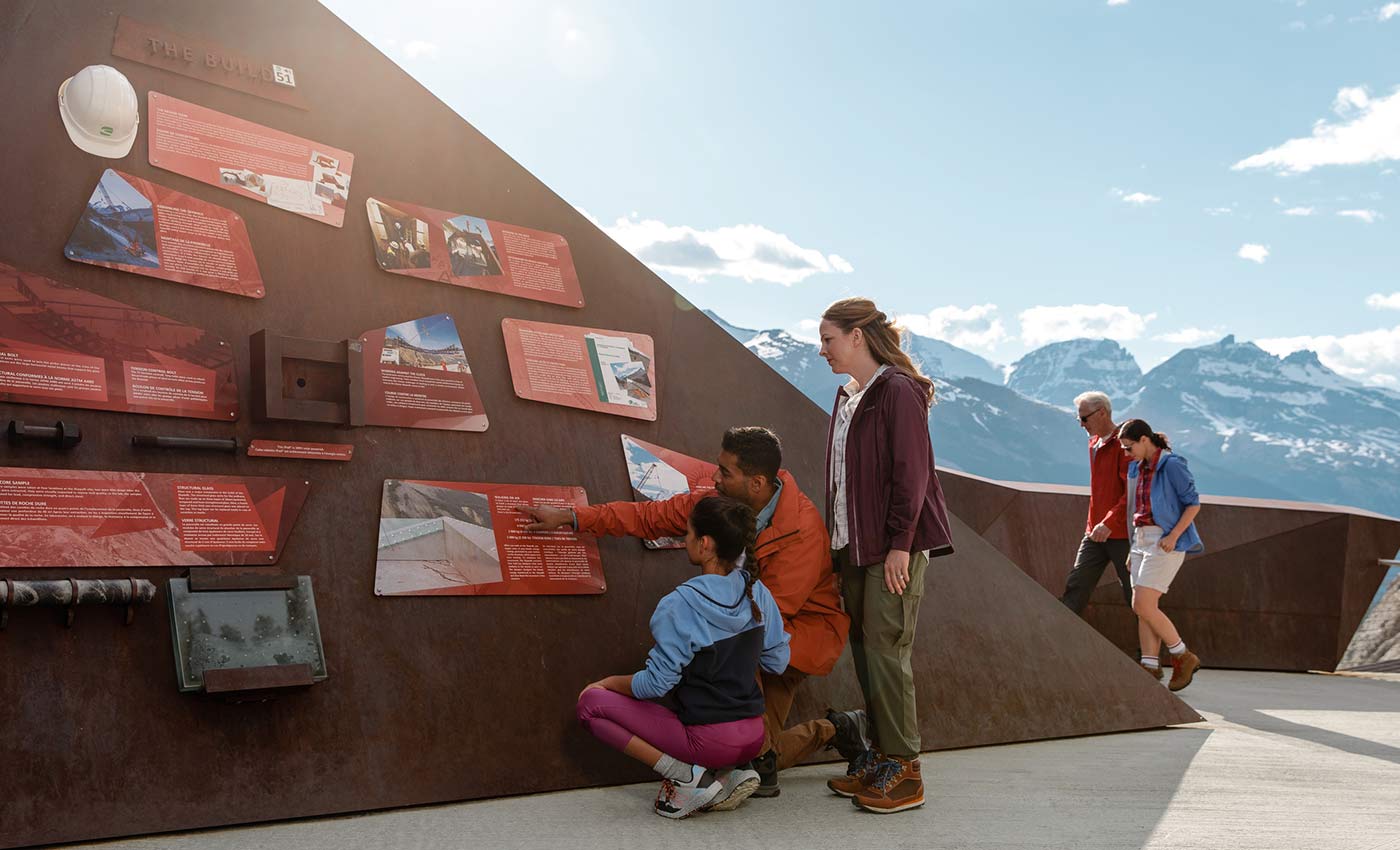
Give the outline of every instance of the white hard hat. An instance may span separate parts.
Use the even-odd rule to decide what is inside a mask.
[[[87,153],[110,158],[122,158],[128,154],[134,142],[139,124],[139,107],[136,92],[125,76],[116,69],[106,65],[90,65],[62,83],[58,92],[60,114],[72,142]]]

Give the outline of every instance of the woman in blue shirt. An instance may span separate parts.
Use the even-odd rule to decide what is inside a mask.
[[[1202,551],[1204,547],[1193,522],[1201,507],[1193,477],[1184,458],[1171,452],[1167,439],[1140,419],[1130,419],[1119,428],[1118,437],[1123,450],[1132,460],[1128,469],[1127,512],[1133,530],[1129,566],[1133,589],[1132,609],[1137,616],[1142,666],[1160,680],[1162,673],[1159,655],[1161,643],[1166,642],[1173,671],[1169,686],[1175,692],[1190,684],[1201,660],[1187,648],[1173,623],[1159,607],[1160,597],[1167,593],[1187,554]]]
[[[758,773],[739,766],[758,756],[764,740],[764,700],[757,681],[757,668],[779,675],[788,667],[789,651],[781,613],[767,588],[742,566],[755,538],[755,514],[747,505],[721,495],[701,499],[692,510],[685,543],[689,561],[703,570],[660,600],[649,622],[655,643],[642,670],[634,674],[610,676],[587,686],[578,697],[577,716],[587,730],[608,745],[653,768],[664,777],[653,811],[667,818],[684,818],[700,808],[728,809],[736,807],[760,785]],[[677,711],[650,701],[670,694]]]

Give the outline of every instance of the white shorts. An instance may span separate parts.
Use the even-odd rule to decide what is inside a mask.
[[[1185,553],[1179,551],[1163,552],[1158,544],[1164,533],[1162,528],[1155,525],[1136,527],[1129,559],[1129,569],[1133,587],[1142,586],[1157,590],[1164,594],[1168,592],[1171,583],[1184,562]]]

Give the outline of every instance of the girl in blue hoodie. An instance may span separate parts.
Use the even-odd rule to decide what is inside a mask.
[[[649,623],[655,643],[641,672],[610,676],[587,686],[579,695],[576,713],[582,725],[599,740],[656,770],[664,778],[653,811],[668,818],[684,818],[702,807],[720,810],[737,807],[760,783],[756,771],[738,767],[757,756],[762,746],[764,701],[756,679],[758,668],[777,675],[786,669],[789,657],[788,640],[777,605],[764,585],[742,566],[755,537],[755,515],[749,507],[725,496],[710,496],[697,503],[691,514],[686,540],[688,558],[703,571],[661,599]],[[676,711],[651,701],[670,694]]]
[[[1159,679],[1163,676],[1158,652],[1162,643],[1167,645],[1173,673],[1168,687],[1175,692],[1190,684],[1201,660],[1188,649],[1173,623],[1159,607],[1160,599],[1169,589],[1187,554],[1203,551],[1204,546],[1193,522],[1201,507],[1193,477],[1184,458],[1171,452],[1167,439],[1140,419],[1130,419],[1119,428],[1118,437],[1124,452],[1132,459],[1128,469],[1126,514],[1132,527],[1132,545],[1129,558],[1129,570],[1133,587],[1132,609],[1137,616],[1142,666]]]

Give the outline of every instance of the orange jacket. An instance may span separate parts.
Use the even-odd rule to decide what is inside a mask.
[[[840,656],[848,635],[849,618],[843,613],[830,558],[829,537],[818,510],[802,492],[785,469],[778,474],[783,487],[772,521],[756,538],[755,552],[760,578],[776,601],[791,639],[789,667],[813,675],[827,675]],[[657,502],[614,502],[577,509],[579,530],[592,534],[649,538],[685,535],[693,505],[707,494],[690,493]]]

